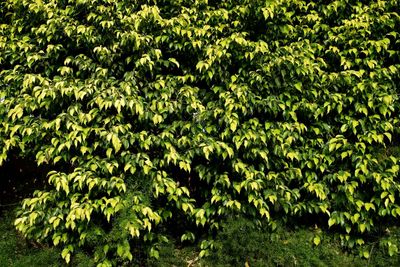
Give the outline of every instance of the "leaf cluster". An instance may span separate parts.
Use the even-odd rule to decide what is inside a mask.
[[[235,213],[265,221],[274,229],[278,218],[290,219],[311,216],[319,217],[315,223],[335,229],[343,243],[351,247],[363,245],[365,234],[379,232],[381,227],[394,225],[400,213],[399,155],[393,152],[399,140],[400,28],[400,6],[397,0],[361,1],[301,1],[297,0],[251,1],[230,1],[60,0],[4,0],[0,5],[0,166],[14,153],[53,167],[48,174],[49,188],[34,193],[33,197],[24,200],[15,227],[27,237],[61,246],[63,258],[68,262],[79,247],[92,251],[98,266],[108,266],[134,260],[144,250],[153,257],[158,257],[157,245],[166,241],[165,227],[179,222],[181,241],[192,241],[199,237],[199,232],[219,230],[223,220]],[[201,245],[203,257],[213,246],[213,242],[205,240]],[[398,254],[398,244],[388,241],[387,246],[390,255]]]

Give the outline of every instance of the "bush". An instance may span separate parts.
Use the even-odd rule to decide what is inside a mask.
[[[115,265],[150,255],[157,258],[159,244],[167,241],[166,235],[171,229],[185,241],[200,238],[202,233],[217,231],[227,216],[237,214],[268,222],[271,228],[276,227],[276,218],[290,219],[313,215],[318,226],[330,226],[347,246],[361,246],[366,233],[374,233],[395,224],[400,211],[398,174],[400,157],[392,152],[399,137],[399,110],[400,28],[399,5],[397,0],[379,1],[234,1],[57,0],[5,0],[0,3],[0,138],[0,165],[14,157],[33,160],[52,169],[48,174],[49,186],[24,200],[15,225],[26,237],[60,246],[63,258],[69,263],[72,254],[80,247],[91,253],[99,266]],[[398,254],[397,244],[388,240],[386,244],[390,255]],[[207,255],[212,241],[202,241],[202,255]]]

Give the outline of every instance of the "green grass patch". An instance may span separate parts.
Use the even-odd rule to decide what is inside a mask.
[[[370,258],[366,259],[362,258],[355,254],[355,250],[348,251],[344,250],[340,243],[331,236],[327,235],[324,236],[317,247],[313,242],[314,238],[321,233],[321,229],[301,227],[295,229],[281,228],[272,233],[266,229],[260,228],[256,228],[250,221],[242,219],[236,219],[229,222],[222,232],[217,235],[215,244],[217,249],[207,258],[202,261],[202,266],[245,266],[246,262],[250,267],[261,266],[350,266],[354,267],[375,266],[400,266],[400,258],[397,256],[393,257],[389,257],[384,249],[380,247],[377,243],[369,244],[370,250]]]
[[[53,248],[35,246],[28,242],[18,235],[13,226],[13,220],[14,216],[13,212],[7,211],[1,214],[0,225],[0,261],[2,266],[16,267],[53,266],[62,266],[62,260],[59,251]]]
[[[292,229],[282,228],[272,233],[266,229],[255,227],[249,220],[237,219],[229,222],[216,237],[215,242],[216,249],[206,258],[198,259],[199,249],[195,246],[182,246],[172,242],[161,247],[159,260],[144,260],[143,266],[161,267],[176,266],[245,266],[246,262],[250,267],[265,266],[349,266],[355,267],[374,266],[400,266],[400,260],[398,256],[390,257],[377,245],[370,245],[371,254],[369,259],[363,259],[350,251],[344,251],[339,242],[328,236],[324,237],[319,245],[315,246],[312,241],[319,229],[305,228]],[[16,232],[13,226],[14,212],[6,211],[0,215],[0,260],[1,266],[16,267],[66,266],[60,255],[60,250],[56,248],[36,245],[25,240]],[[86,255],[80,251],[72,260],[69,266],[75,266],[86,267],[95,266],[94,262]]]
[[[11,267],[44,267],[67,266],[64,262],[60,255],[61,251],[57,248],[40,245],[37,245],[26,240],[18,234],[13,225],[13,222],[15,215],[13,211],[4,211],[0,213],[0,266]],[[86,267],[94,265],[93,261],[83,253],[78,253],[74,258],[70,266],[75,266]]]
[[[302,266],[316,266],[320,267],[327,266],[344,266],[354,267],[377,266],[383,267],[392,266],[400,266],[400,258],[397,256],[389,257],[384,248],[380,247],[377,241],[367,244],[370,252],[370,258],[366,259],[359,256],[356,249],[350,250],[344,250],[339,241],[328,235],[321,236],[321,240],[318,246],[313,243],[315,236],[322,234],[320,229],[312,227],[298,227],[294,228],[282,227],[273,232],[267,229],[255,227],[251,221],[244,219],[235,219],[228,222],[222,231],[217,234],[215,240],[215,250],[211,252],[209,257],[201,259],[197,258],[199,251],[192,247],[186,247],[178,249],[173,244],[166,245],[161,248],[159,261],[151,260],[149,266],[184,266],[213,267],[246,266],[254,267],[275,266],[289,267]]]

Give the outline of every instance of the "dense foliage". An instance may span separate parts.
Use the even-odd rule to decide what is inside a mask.
[[[313,215],[319,227],[330,226],[346,246],[362,246],[364,235],[395,225],[400,212],[399,156],[394,152],[399,137],[400,31],[400,3],[396,0],[359,1],[241,0],[218,1],[160,0],[2,0],[0,7],[0,165],[14,157],[32,159],[53,169],[48,174],[49,186],[24,201],[15,227],[27,237],[42,242],[50,242],[63,248],[62,256],[68,262],[79,246],[92,252],[100,267],[134,260],[145,248],[151,256],[157,257],[157,243],[165,242],[168,229],[175,228],[182,241],[199,238],[198,233],[219,230],[224,219],[236,213],[265,222],[273,229],[278,218],[289,220]],[[399,253],[396,243],[388,239],[385,243],[391,255]],[[201,243],[202,255],[206,255],[213,242],[207,239]],[[314,243],[318,245],[321,237],[315,236]]]

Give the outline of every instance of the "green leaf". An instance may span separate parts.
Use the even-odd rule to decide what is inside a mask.
[[[360,232],[363,233],[365,231],[366,227],[367,226],[363,223],[360,223],[359,226]]]
[[[298,82],[294,84],[294,86],[298,91],[302,92],[302,83],[300,82]]]
[[[398,249],[397,245],[393,244],[390,241],[388,247],[389,256],[395,256],[393,255],[398,254]]]
[[[336,219],[332,218],[331,217],[328,221],[328,226],[330,227],[334,225],[335,223],[336,225]]]
[[[314,246],[318,246],[320,244],[321,240],[319,236],[318,235],[313,238],[313,243],[316,245]]]
[[[117,135],[113,134],[112,137],[112,144],[116,153],[121,149],[121,142]]]

